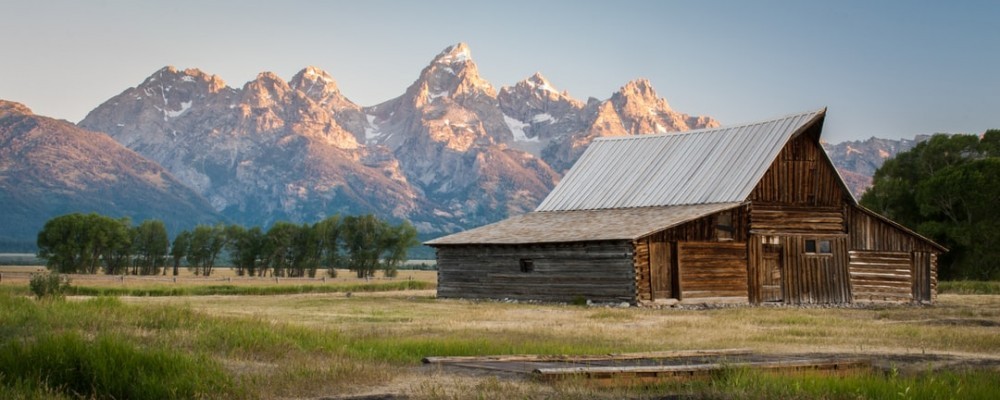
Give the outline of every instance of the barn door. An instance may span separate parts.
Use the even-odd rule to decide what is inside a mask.
[[[649,244],[651,283],[654,300],[672,298],[671,253],[671,244],[664,242],[651,240]]]
[[[782,282],[783,266],[782,249],[780,245],[773,245],[765,244],[763,247],[761,271],[761,301],[766,302],[779,302],[783,301],[782,290]]]
[[[912,259],[913,267],[912,276],[913,281],[912,292],[914,301],[931,301],[931,258],[930,253],[920,252],[914,252]]]

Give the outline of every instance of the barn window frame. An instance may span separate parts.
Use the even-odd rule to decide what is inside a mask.
[[[828,239],[805,239],[804,244],[804,253],[811,255],[832,255],[832,241]]]
[[[529,273],[534,272],[534,260],[530,258],[522,258],[519,260],[520,272],[525,273]]]
[[[731,210],[729,211],[725,211],[720,213],[715,216],[715,227],[716,239],[719,241],[734,241],[733,214]]]

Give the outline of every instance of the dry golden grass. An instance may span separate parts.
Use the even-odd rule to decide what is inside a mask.
[[[810,353],[872,357],[875,362],[915,371],[961,364],[966,360],[1000,365],[1000,295],[941,295],[936,305],[928,307],[889,305],[865,309],[842,308],[744,307],[700,310],[682,309],[608,308],[435,299],[433,290],[383,293],[328,294],[246,297],[197,297],[127,298],[131,304],[180,304],[213,316],[246,318],[334,331],[346,340],[367,341],[376,346],[418,347],[425,343],[482,341],[484,346],[478,354],[496,353],[497,348],[514,353],[529,353],[540,348],[542,352],[588,353],[699,349],[748,348],[767,354]],[[430,398],[462,398],[475,393],[513,394],[518,397],[588,398],[596,393],[520,380],[498,379],[492,373],[464,373],[415,365],[420,356],[442,355],[408,353],[400,358],[412,367],[396,366],[393,379],[374,388],[360,386],[347,389],[357,393],[408,393]],[[612,398],[623,393],[602,393]]]
[[[201,286],[217,285],[258,286],[276,285],[276,280],[272,277],[256,277],[238,276],[232,268],[216,268],[211,276],[197,276],[185,268],[181,268],[176,279],[168,270],[167,275],[145,276],[128,275],[124,276],[97,274],[67,274],[74,286],[148,288],[178,285]],[[277,284],[286,285],[314,285],[344,283],[361,283],[367,280],[357,278],[353,272],[345,269],[337,269],[337,278],[328,277],[325,270],[318,270],[316,278],[277,278]],[[43,266],[0,266],[0,273],[3,277],[0,285],[26,285],[32,273],[43,273],[47,271]],[[400,270],[394,280],[404,280],[411,279],[436,283],[437,277],[436,271],[408,270]],[[372,282],[389,281],[378,273]]]
[[[124,297],[121,301],[154,310],[160,305],[177,306],[214,317],[247,321],[257,324],[294,326],[335,335],[346,351],[338,356],[297,355],[261,361],[256,354],[231,356],[223,362],[232,371],[252,379],[279,379],[265,371],[276,370],[291,383],[253,384],[270,390],[266,395],[309,397],[352,395],[408,394],[413,398],[488,398],[492,397],[547,398],[636,397],[630,392],[588,390],[569,386],[554,386],[483,371],[464,371],[419,365],[420,357],[437,355],[523,353],[597,354],[601,353],[699,349],[746,348],[765,354],[813,353],[872,357],[876,362],[893,363],[916,371],[979,362],[1000,366],[1000,295],[940,295],[935,305],[929,307],[889,305],[860,308],[737,307],[712,309],[674,309],[614,308],[436,299],[434,290],[345,294],[341,293],[256,296]],[[273,278],[250,279],[233,276],[229,270],[219,270],[220,274],[209,278],[181,275],[177,285],[240,284],[274,285]],[[434,271],[400,271],[399,279],[437,281]],[[155,285],[176,284],[126,277],[125,285]],[[73,281],[77,285],[122,285],[111,278],[110,282]],[[349,271],[342,271],[334,281],[358,282]],[[370,360],[363,351],[366,347],[377,349]],[[317,374],[321,377],[294,377],[300,373]],[[356,377],[370,375],[374,378],[354,381]]]

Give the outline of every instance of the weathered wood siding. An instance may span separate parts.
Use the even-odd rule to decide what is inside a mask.
[[[838,175],[830,163],[826,162],[824,152],[813,136],[818,135],[818,130],[822,128],[817,124],[807,132],[789,141],[748,198],[755,203],[809,206],[818,206],[840,208],[846,196]]]
[[[847,210],[849,232],[851,237],[850,245],[852,250],[869,250],[902,251],[908,252],[917,251],[938,253],[940,250],[921,239],[898,227],[870,214],[863,210],[850,205]]]
[[[911,254],[907,252],[850,250],[850,273],[855,301],[910,301],[913,297],[913,283]]]
[[[567,244],[438,246],[437,251],[438,268],[438,296],[444,298],[485,298],[552,301],[571,301],[580,297],[597,302],[636,302],[634,258],[631,243],[626,241],[616,242],[591,242]],[[534,269],[529,272],[522,272],[522,260],[530,260]]]
[[[680,295],[683,299],[737,297],[747,300],[747,250],[745,242],[677,242],[677,249]]]
[[[786,303],[797,304],[822,303],[850,303],[852,298],[847,265],[847,240],[846,236],[830,237],[815,237],[818,239],[831,241],[832,254],[806,254],[805,249],[805,241],[814,237],[792,236],[785,239],[785,280],[783,286]]]
[[[782,302],[789,304],[835,304],[850,303],[852,299],[848,268],[847,237],[841,235],[816,235],[752,236],[748,245],[749,260],[748,283],[749,288],[748,297],[752,303],[760,303],[764,300],[761,295],[761,284],[764,279],[763,256],[765,245],[781,252],[781,281]],[[830,240],[831,254],[805,253],[805,240]]]
[[[852,259],[852,281],[854,286],[871,287],[869,291],[856,292],[855,300],[934,301],[937,295],[937,256],[941,250],[919,237],[860,208],[849,206],[846,213]],[[890,272],[874,275],[865,275],[869,271],[862,268],[863,262],[859,257],[857,268],[853,259],[854,252],[860,257],[878,254],[899,257],[895,260]],[[855,277],[854,270],[865,271]],[[902,281],[905,274],[907,280]]]
[[[791,206],[772,204],[754,204],[750,209],[750,228],[754,233],[763,234],[784,234],[791,233],[814,234],[836,234],[845,232],[845,224],[844,209],[837,207],[813,207]]]
[[[680,256],[680,244],[687,242],[706,242],[728,244],[744,248],[742,271],[744,285],[746,281],[746,266],[745,243],[747,238],[749,218],[747,206],[733,209],[700,218],[666,230],[660,231],[634,241],[637,297],[640,301],[649,301],[658,298],[653,294],[654,284],[654,276],[652,268],[655,262],[662,261],[669,263],[666,269],[671,274],[666,278],[670,282],[672,298],[681,299],[686,296],[677,279],[678,269],[675,264]],[[650,249],[659,246],[668,249],[669,259],[661,260],[651,256]],[[725,220],[730,224],[725,227],[720,226]],[[719,248],[724,250],[729,247],[723,246]],[[747,288],[743,287],[744,295]],[[723,289],[718,292],[728,291]]]
[[[917,301],[932,301],[936,300],[937,275],[937,254],[928,252],[913,252],[914,277],[913,284],[913,299]]]

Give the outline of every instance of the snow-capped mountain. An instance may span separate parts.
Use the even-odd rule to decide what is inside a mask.
[[[179,70],[169,66],[95,108],[79,125],[88,129],[105,132],[123,144],[157,162],[204,197],[221,213],[237,223],[266,225],[276,220],[311,221],[336,213],[375,213],[384,217],[411,220],[424,234],[445,233],[490,222],[534,209],[594,137],[663,132],[718,126],[710,117],[694,117],[673,111],[645,79],[628,83],[607,100],[589,99],[585,104],[560,91],[539,73],[500,91],[480,76],[468,46],[460,42],[436,55],[401,96],[367,108],[354,103],[342,94],[332,76],[315,67],[306,67],[288,81],[266,71],[239,89],[227,86],[220,78],[195,69]]]

